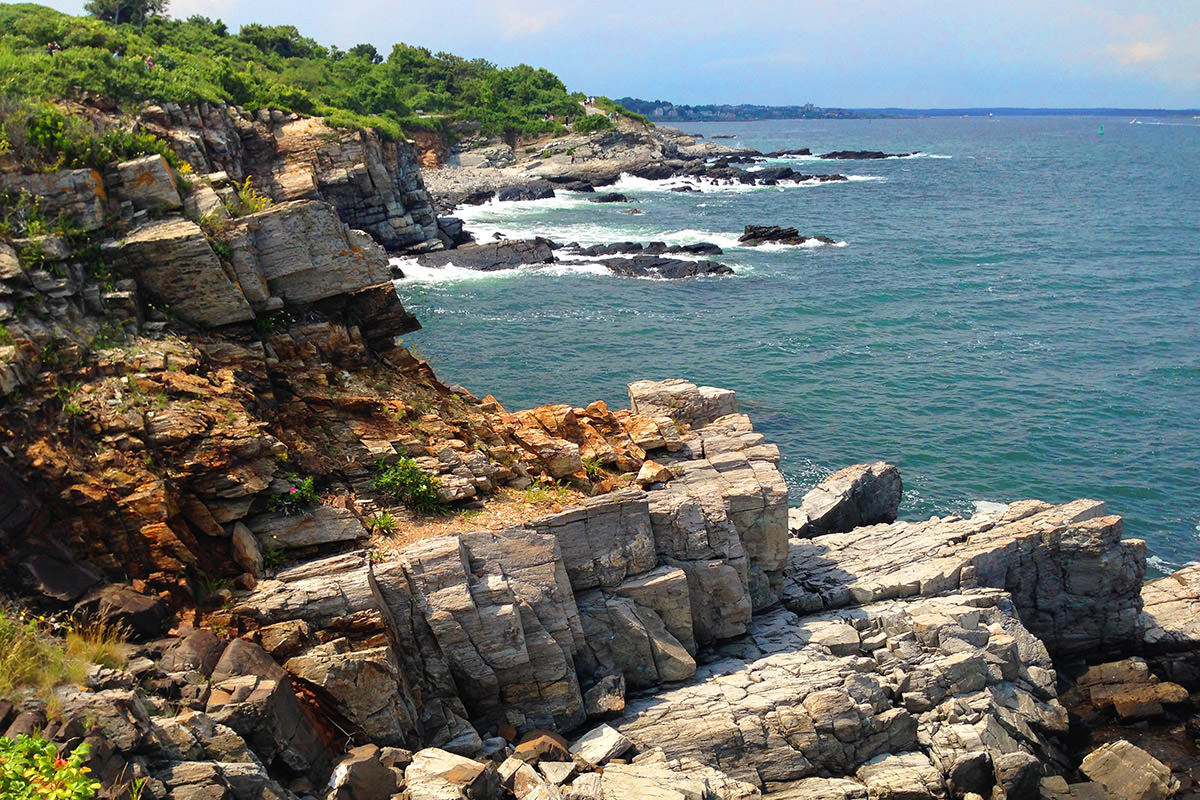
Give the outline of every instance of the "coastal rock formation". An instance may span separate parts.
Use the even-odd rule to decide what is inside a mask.
[[[709,252],[709,246],[696,246],[648,248],[643,252],[642,246],[629,243],[614,246],[611,250],[606,246],[587,248],[573,248],[566,251],[581,255],[595,256],[610,253],[631,253],[631,257],[611,257],[585,262],[555,255],[555,251],[562,249],[557,243],[539,237],[532,240],[502,240],[486,244],[461,246],[451,251],[428,253],[417,256],[417,263],[425,267],[441,267],[452,266],[483,271],[493,271],[534,265],[556,263],[600,263],[616,274],[625,276],[674,279],[707,275],[730,275],[734,271],[726,265],[711,261],[674,258],[660,254],[668,252],[693,254]]]
[[[997,514],[979,514],[967,520],[954,516],[917,523],[900,522],[858,528],[849,532],[792,541],[786,573],[785,603],[798,612],[898,598],[924,596],[980,587],[993,587],[1009,591],[1024,623],[1056,657],[1120,653],[1136,646],[1140,639],[1141,585],[1145,572],[1145,542],[1121,539],[1121,518],[1108,514],[1102,502],[1080,500],[1059,507],[1031,500],[1013,504]]]
[[[904,153],[896,154],[879,151],[859,151],[843,150],[820,154],[818,158],[830,160],[874,160],[892,158],[903,158],[918,154],[916,153]]]
[[[800,507],[789,510],[789,534],[796,538],[810,538],[830,533],[847,532],[861,526],[892,522],[896,520],[902,494],[902,481],[898,468],[882,462],[847,467],[835,473],[802,497]]]
[[[1143,647],[1146,654],[1163,674],[1193,690],[1200,688],[1200,619],[1195,611],[1200,604],[1200,566],[1190,566],[1170,575],[1149,582],[1142,588],[1143,611],[1140,623],[1143,634]]]
[[[912,768],[904,758],[920,759],[921,782],[934,784],[916,796],[942,796],[945,783],[986,796],[1001,779],[997,764],[1012,753],[1028,753],[1044,764],[1064,764],[1055,739],[1067,730],[1067,713],[1055,699],[1055,673],[1045,648],[1017,621],[1013,605],[1002,591],[980,590],[907,602],[885,601],[850,610],[800,617],[782,608],[757,617],[745,638],[718,647],[714,658],[684,684],[632,702],[614,726],[640,746],[659,747],[671,758],[694,758],[769,792],[786,792],[793,782],[817,775],[854,776],[868,787],[885,780],[884,771]]]
[[[417,262],[424,267],[443,267],[452,265],[460,268],[487,271],[510,269],[525,265],[546,264],[554,262],[554,243],[542,238],[531,240],[504,240],[482,244],[462,246],[448,252],[427,253],[417,257]]]
[[[435,213],[423,183],[413,143],[386,140],[374,132],[330,128],[318,118],[304,117],[267,109],[251,112],[227,105],[166,103],[144,109],[138,118],[146,129],[166,140],[200,175],[221,172],[240,182],[252,177],[254,184],[278,202],[313,198],[333,205],[344,224],[367,233],[387,250],[419,250],[440,248]]]
[[[769,243],[791,245],[803,245],[811,240],[821,244],[832,245],[837,243],[834,239],[823,235],[818,235],[810,237],[800,235],[797,228],[786,228],[775,226],[762,226],[746,225],[742,236],[738,238],[739,243],[749,246],[757,246]]]
[[[577,508],[526,522],[524,527],[432,537],[403,549],[399,561],[371,564],[355,553],[310,563],[263,582],[231,610],[235,625],[262,632],[284,625],[325,632],[326,643],[312,640],[283,664],[290,671],[334,693],[328,660],[360,670],[370,663],[400,687],[384,694],[401,698],[399,706],[381,711],[371,699],[384,697],[357,678],[338,702],[352,723],[374,731],[373,738],[389,745],[416,740],[452,748],[455,740],[475,753],[481,740],[464,735],[463,719],[468,717],[479,731],[510,723],[520,730],[548,727],[567,730],[585,720],[582,688],[617,673],[631,687],[646,687],[691,676],[698,645],[745,632],[754,607],[778,600],[786,541],[786,487],[777,469],[778,450],[764,445],[744,416],[720,418],[680,440],[639,437],[678,469],[678,477],[650,493],[633,490],[598,497]],[[406,644],[390,653],[373,645],[382,640]],[[582,424],[559,415],[558,431]],[[433,715],[431,697],[448,703]],[[407,627],[415,611],[423,618],[418,627]],[[644,417],[637,425],[660,427]],[[589,413],[602,421],[603,408]]]

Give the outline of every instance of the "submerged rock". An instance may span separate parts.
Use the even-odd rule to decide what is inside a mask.
[[[817,156],[822,159],[833,160],[874,160],[890,158],[900,158],[915,155],[915,153],[901,153],[897,154],[878,151],[854,151],[845,150],[841,151],[834,151]]]
[[[742,236],[739,237],[739,243],[749,246],[757,246],[769,243],[792,245],[802,245],[810,241],[814,241],[828,245],[837,244],[836,240],[824,235],[818,235],[810,237],[800,235],[797,228],[787,228],[776,226],[764,226],[746,225]]]

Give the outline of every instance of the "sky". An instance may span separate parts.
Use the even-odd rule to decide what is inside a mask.
[[[687,103],[814,104],[827,107],[1115,107],[1200,108],[1200,2],[1196,0],[989,0],[690,0],[422,0],[310,2],[306,0],[170,0],[168,14],[181,19],[196,13],[224,20],[232,31],[249,22],[295,25],[302,34],[345,49],[359,42],[371,42],[385,55],[396,41],[504,65],[526,63],[555,71],[571,91]],[[70,13],[82,13],[83,0],[52,0],[46,4]]]

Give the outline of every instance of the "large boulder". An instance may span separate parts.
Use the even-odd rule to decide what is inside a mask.
[[[902,494],[902,480],[898,469],[884,461],[847,467],[835,473],[805,495],[799,509],[790,509],[788,524],[790,536],[801,538],[809,538],[835,532],[847,532],[859,526],[895,522]]]
[[[1172,776],[1169,768],[1148,753],[1127,741],[1119,740],[1103,745],[1086,756],[1080,766],[1080,771],[1096,783],[1100,784],[1114,800],[1167,800],[1179,787],[1179,782]]]
[[[1089,656],[1126,653],[1140,642],[1141,583],[1145,573],[1145,542],[1122,539],[1122,518],[1107,513],[1104,503],[1081,499],[1058,507],[1037,501],[1016,502],[993,514],[978,514],[968,520],[954,515],[916,523],[899,522],[860,527],[811,539],[791,539],[783,602],[798,612],[865,604],[886,599],[925,596],[978,587],[996,587],[1010,592],[1024,624],[1040,638],[1055,656]]]
[[[254,319],[254,312],[241,286],[218,258],[201,228],[189,220],[173,218],[147,222],[129,232],[123,240],[105,246],[106,253],[119,268],[137,280],[138,284],[155,300],[168,306],[170,311],[186,321],[199,326],[217,326]]]
[[[702,426],[722,416],[737,412],[736,396],[733,391],[711,387],[699,387],[685,380],[677,379],[668,379],[661,381],[642,380],[631,383],[627,386],[632,412],[651,417],[667,417],[694,427]]]
[[[174,172],[161,154],[151,154],[138,158],[121,162],[116,167],[120,180],[119,196],[131,202],[134,208],[139,210],[174,211],[182,207],[182,203],[176,184]]]
[[[262,290],[291,304],[302,304],[384,283],[391,279],[385,251],[363,232],[349,229],[329,204],[310,200],[297,200],[276,205],[238,219],[231,227],[227,240],[232,252],[230,260],[247,295],[254,302],[265,301]]]
[[[504,240],[482,244],[465,244],[453,250],[422,254],[417,259],[419,264],[426,267],[444,267],[448,266],[481,271],[493,271],[516,268],[521,266],[553,263],[555,259],[552,246],[548,240],[538,238],[531,240]]]

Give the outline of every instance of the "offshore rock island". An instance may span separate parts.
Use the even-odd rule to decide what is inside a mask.
[[[123,120],[98,103],[63,106],[101,131],[129,126],[170,148],[74,169],[8,160],[0,177],[10,214],[0,249],[0,452],[0,576],[13,613],[70,615],[124,630],[123,658],[39,695],[15,684],[0,703],[0,735],[44,737],[61,754],[81,753],[106,798],[421,800],[452,798],[801,798],[805,800],[1154,799],[1197,792],[1195,689],[1200,688],[1199,574],[1194,567],[1147,583],[1145,543],[1122,537],[1122,520],[1092,498],[1057,505],[1027,498],[926,521],[897,521],[903,476],[884,462],[848,466],[798,498],[779,473],[780,450],[756,430],[732,391],[673,378],[629,383],[629,407],[550,405],[511,411],[439,376],[397,338],[421,326],[396,295],[387,254],[488,263],[586,257],[651,258],[664,275],[671,257],[721,254],[630,242],[584,248],[539,241],[475,244],[450,207],[512,189],[586,192],[628,174],[690,181],[836,180],[839,176],[749,172],[735,165],[762,157],[623,120],[611,130],[510,144],[485,137],[451,155],[449,142],[403,140],[270,108],[161,102]],[[803,245],[799,229],[747,224],[748,242]],[[458,167],[420,168],[450,157]]]

